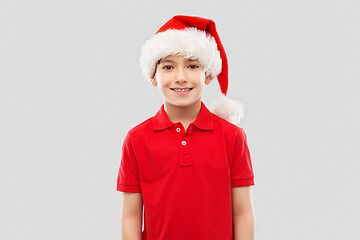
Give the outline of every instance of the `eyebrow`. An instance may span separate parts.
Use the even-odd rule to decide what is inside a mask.
[[[175,62],[172,60],[165,59],[167,60],[161,60],[160,63],[171,62]]]

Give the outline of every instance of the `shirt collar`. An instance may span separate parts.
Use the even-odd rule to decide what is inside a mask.
[[[213,119],[212,112],[210,112],[203,102],[202,100],[201,102],[201,106],[200,111],[196,119],[193,123],[193,124],[197,127],[204,130],[212,130],[213,128]],[[153,129],[154,131],[158,130],[162,130],[170,127],[176,124],[169,120],[164,109],[164,104],[162,104],[162,105],[156,114],[153,118],[152,122],[153,124]]]

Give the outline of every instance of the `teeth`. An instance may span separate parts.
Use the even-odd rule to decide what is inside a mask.
[[[188,89],[174,89],[174,91],[181,92],[185,92],[190,90],[190,88],[186,88]]]

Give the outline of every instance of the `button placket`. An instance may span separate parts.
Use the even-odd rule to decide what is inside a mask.
[[[192,134],[192,133],[194,130],[193,123],[190,123],[186,130],[187,135],[188,134]]]
[[[190,146],[189,137],[186,133],[181,139],[181,144],[180,149],[181,147],[180,164],[182,166],[192,166],[192,163],[190,151]]]

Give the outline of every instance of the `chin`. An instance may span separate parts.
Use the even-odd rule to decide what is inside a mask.
[[[174,101],[170,104],[180,107],[185,107],[193,105],[197,103],[199,101],[197,100],[176,100]]]

